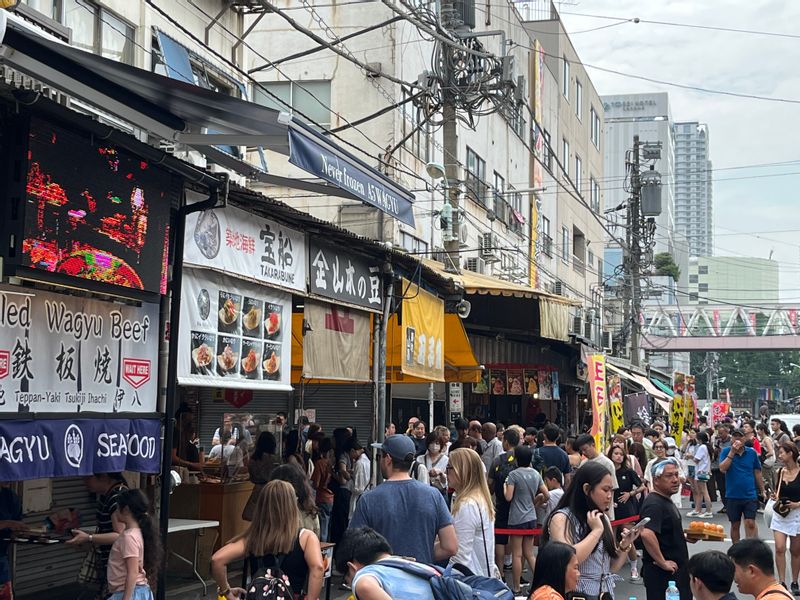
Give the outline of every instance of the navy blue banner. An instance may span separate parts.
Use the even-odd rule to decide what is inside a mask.
[[[95,473],[119,472],[125,470],[143,473],[160,473],[161,447],[161,425],[159,419],[65,419],[61,420],[16,420],[0,421],[0,481],[17,481],[40,478],[86,476]]]
[[[325,139],[318,140],[314,139],[316,132],[308,132],[290,127],[289,132],[290,153],[289,162],[302,169],[352,194],[356,197],[408,225],[414,227],[413,196],[361,161],[339,149],[334,150],[325,143]]]

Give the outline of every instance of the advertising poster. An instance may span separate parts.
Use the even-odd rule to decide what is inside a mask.
[[[698,396],[696,390],[696,377],[692,375],[686,375],[685,412],[684,423],[693,427],[697,427],[698,425],[697,405],[698,401]]]
[[[680,447],[683,434],[684,416],[685,412],[684,405],[684,395],[675,393],[673,397],[670,413],[670,433],[675,440],[677,445]]]
[[[507,379],[507,372],[503,369],[491,369],[490,373],[491,379],[491,395],[507,395],[507,387],[506,383]]]
[[[538,397],[539,391],[539,374],[538,370],[524,370],[525,384],[525,394],[531,396]]]
[[[539,373],[539,399],[545,400],[549,400],[553,399],[552,380],[552,371],[540,370]]]
[[[730,410],[730,404],[727,402],[722,402],[718,401],[712,403],[711,420],[710,426],[720,422],[724,420]]]
[[[12,286],[0,286],[0,413],[24,412],[61,413],[98,412],[104,413],[129,412],[143,413],[155,412],[158,394],[159,306],[153,302],[135,306]]]
[[[169,234],[170,208],[173,195],[172,175],[123,149],[86,134],[79,134],[34,117],[31,121],[22,252],[22,266],[130,289],[162,294],[166,293],[167,253]]]
[[[307,252],[304,234],[266,218],[230,207],[189,214],[186,218],[186,229],[184,253],[185,263],[208,268],[249,280],[295,291],[306,292],[306,272]]]
[[[508,395],[520,396],[523,395],[524,386],[523,373],[522,369],[511,369],[507,371],[507,377]]]
[[[178,341],[182,349],[179,353],[178,380],[181,385],[192,385],[208,387],[290,390],[291,360],[291,328],[292,306],[290,294],[210,271],[186,268],[184,272],[181,312],[181,324]]]
[[[560,389],[558,371],[553,371],[549,374],[551,375],[552,393],[552,398],[555,400],[560,400]]]
[[[479,382],[473,384],[472,390],[473,394],[489,394],[490,382],[490,376],[489,371],[485,370],[481,372],[481,378]]]
[[[592,413],[593,419],[591,433],[595,440],[595,444],[600,452],[604,448],[607,435],[606,430],[607,397],[606,378],[606,370],[605,355],[599,354],[594,354],[589,356],[589,380],[592,399]]]
[[[403,358],[401,368],[402,373],[431,381],[444,381],[444,301],[436,296],[403,279],[401,284],[403,292],[402,309],[402,338],[404,345]]]
[[[368,382],[370,378],[370,315],[360,310],[307,300],[305,303],[304,316],[309,327],[303,338],[303,377],[309,379],[323,379]]]

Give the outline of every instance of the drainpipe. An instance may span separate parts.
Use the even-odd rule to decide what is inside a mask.
[[[210,195],[208,199],[190,205],[186,204],[185,195],[183,205],[179,208],[176,220],[175,231],[174,258],[172,274],[170,306],[170,338],[168,358],[166,395],[162,457],[159,524],[160,534],[166,548],[168,541],[168,532],[171,468],[175,406],[178,393],[177,374],[178,350],[178,335],[180,324],[180,308],[182,281],[184,242],[186,218],[189,214],[215,208],[221,200],[220,207],[226,207],[228,198],[229,178],[226,173],[221,173],[217,179],[217,185],[210,188]],[[167,564],[168,552],[165,551],[159,575],[159,583],[156,596],[158,600],[164,600],[166,591],[165,573]]]

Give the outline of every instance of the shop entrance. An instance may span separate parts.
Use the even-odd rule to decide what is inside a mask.
[[[427,428],[429,411],[429,403],[427,399],[393,398],[391,412],[392,420],[395,424],[397,429],[397,433],[404,433],[407,427],[408,419],[414,416],[421,418],[426,424],[426,432]],[[434,425],[451,425],[446,420],[445,402],[441,401],[434,401]]]

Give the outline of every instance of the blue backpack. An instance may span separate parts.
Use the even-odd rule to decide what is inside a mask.
[[[450,566],[445,569],[429,565],[396,559],[385,559],[380,561],[380,566],[389,566],[429,580],[434,600],[514,600],[514,595],[510,588],[498,579],[471,574],[467,567],[459,566],[457,570]]]

